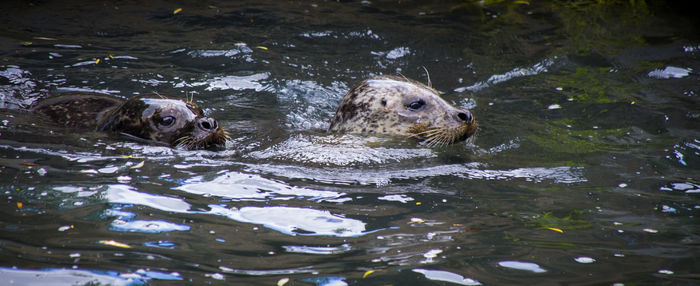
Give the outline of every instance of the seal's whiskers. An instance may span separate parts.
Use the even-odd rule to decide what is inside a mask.
[[[433,128],[420,132],[414,133],[409,135],[410,138],[424,139],[421,143],[429,147],[438,147],[452,144],[457,142],[461,140],[461,139],[468,130],[468,127],[457,127],[455,128]]]

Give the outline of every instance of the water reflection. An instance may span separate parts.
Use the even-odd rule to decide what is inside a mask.
[[[188,212],[190,208],[189,204],[178,198],[174,198],[138,192],[133,187],[125,185],[109,185],[103,197],[111,203],[120,204],[130,204],[141,205],[168,212],[183,213]]]
[[[315,246],[295,246],[291,245],[287,246],[283,246],[283,249],[288,252],[293,253],[313,254],[320,255],[328,255],[344,253],[353,249],[349,244],[341,244],[343,245],[323,247]]]
[[[206,80],[206,82],[198,82],[187,84],[181,83],[176,85],[176,87],[181,86],[190,86],[194,87],[199,86],[206,86],[206,90],[210,91],[219,90],[249,90],[260,91],[264,89],[264,86],[259,82],[268,78],[270,73],[261,73],[259,74],[255,74],[244,76],[228,76],[216,77]]]
[[[244,54],[250,54],[254,51],[248,47],[246,43],[236,43],[232,49],[224,50],[196,50],[188,51],[187,54],[192,57],[236,57],[240,55],[245,55],[244,58],[247,61],[252,61],[252,58],[248,55]],[[183,49],[170,52],[175,53],[186,51]]]
[[[437,281],[441,281],[448,282],[460,285],[481,285],[481,283],[477,281],[470,278],[466,278],[461,275],[454,273],[446,271],[438,270],[433,270],[416,268],[411,271],[413,271],[424,275],[426,279]]]
[[[316,273],[316,270],[314,270],[310,267],[305,267],[285,269],[274,269],[264,270],[242,269],[236,269],[224,266],[219,266],[219,268],[222,272],[230,274],[245,275],[259,276],[272,275],[282,275],[297,274],[312,273]]]
[[[114,285],[145,285],[147,281],[152,278],[164,280],[183,280],[180,276],[175,273],[170,274],[153,271],[140,270],[134,273],[121,273],[113,271],[99,271],[81,270],[59,269],[31,270],[12,268],[0,268],[0,276],[3,280],[11,285],[91,285],[95,284]]]
[[[584,182],[588,181],[583,175],[584,168],[578,167],[569,167],[565,166],[548,168],[520,168],[509,170],[497,170],[483,169],[480,163],[468,163],[466,164],[453,164],[410,169],[390,170],[383,169],[374,170],[372,176],[365,176],[366,171],[353,169],[336,169],[332,170],[303,166],[260,164],[248,165],[250,171],[263,173],[293,179],[302,179],[331,184],[347,185],[351,184],[384,186],[402,180],[411,180],[441,176],[452,176],[469,179],[500,180],[523,179],[530,182],[536,182],[551,181],[555,183],[563,183],[567,184]]]
[[[454,89],[455,92],[462,92],[467,91],[476,92],[483,89],[490,87],[494,85],[520,77],[527,76],[531,76],[539,74],[548,72],[548,68],[555,64],[558,60],[556,57],[551,59],[545,59],[529,67],[523,68],[516,68],[503,74],[499,74],[490,76],[487,80],[475,83],[473,85],[464,87],[459,87]]]
[[[300,279],[300,281],[304,282],[311,283],[317,286],[347,286],[348,284],[345,277],[327,276],[316,276],[318,277]]]
[[[502,261],[497,264],[500,266],[507,268],[515,269],[519,270],[528,271],[536,273],[543,273],[548,271],[544,269],[538,265],[539,264],[529,262],[513,261]]]
[[[691,70],[683,68],[671,66],[668,66],[663,69],[657,69],[652,71],[648,73],[648,76],[651,77],[660,79],[679,78],[687,77],[691,72]]]
[[[366,234],[365,223],[359,220],[346,218],[339,215],[332,214],[328,211],[324,211],[306,208],[284,207],[256,207],[228,208],[218,205],[208,205],[211,209],[208,213],[227,217],[240,222],[264,225],[266,227],[290,235],[334,236],[343,237],[356,237]]]
[[[117,209],[110,210],[108,215],[119,216],[111,223],[111,230],[122,231],[152,233],[189,230],[190,226],[177,224],[161,220],[133,220],[134,215],[120,210],[126,206],[133,205],[140,205],[167,212],[198,214],[205,214],[223,216],[242,223],[259,224],[271,229],[290,235],[311,235],[347,237],[354,237],[364,235],[366,230],[364,222],[334,214],[327,211],[305,208],[275,206],[271,207],[248,207],[236,208],[213,204],[208,206],[209,211],[202,211],[190,210],[191,205],[178,198],[137,192],[133,187],[126,185],[109,185],[102,196],[111,203],[118,204]],[[191,193],[206,196],[217,196],[223,198],[232,198],[238,200],[260,200],[268,198],[287,200],[306,196],[310,199],[319,200],[330,200],[339,198],[342,193],[309,190],[301,188],[292,187],[256,176],[232,172],[222,175],[213,181],[199,182],[201,178],[186,183],[176,189]]]
[[[326,130],[329,126],[330,118],[332,118],[338,103],[349,87],[345,82],[334,81],[327,85],[323,85],[314,81],[302,80],[292,79],[294,80],[274,81],[270,82],[270,91],[275,93],[280,103],[280,107],[286,115],[285,126],[293,130]]]
[[[190,230],[190,226],[185,225],[181,225],[166,221],[160,220],[139,220],[127,221],[116,219],[111,224],[110,230],[115,231],[131,232],[152,233],[159,233],[177,231],[186,231]]]
[[[18,109],[30,106],[38,97],[41,92],[37,90],[37,84],[33,78],[32,80],[32,74],[16,65],[0,65],[0,108]]]
[[[264,178],[255,174],[246,174],[238,172],[224,172],[212,180],[204,180],[202,176],[198,176],[189,179],[175,189],[194,194],[209,196],[213,195],[219,197],[238,201],[271,199],[276,200],[287,200],[295,198],[318,200],[332,200],[337,199],[344,195],[343,193],[316,190],[305,188],[292,186],[276,181]]]
[[[382,142],[387,142],[387,138],[357,136],[353,135],[330,135],[320,136],[301,134],[295,134],[285,141],[274,145],[266,149],[249,153],[245,155],[257,160],[266,161],[270,160],[291,161],[307,164],[345,166],[361,164],[380,164],[420,158],[432,158],[437,156],[431,149],[423,148],[392,148],[380,147]],[[323,179],[323,177],[316,177],[313,173],[309,173],[311,178]]]

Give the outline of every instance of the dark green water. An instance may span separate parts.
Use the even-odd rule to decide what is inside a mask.
[[[691,285],[700,283],[700,184],[698,176],[700,168],[700,34],[697,16],[690,7],[645,1],[536,3],[408,2],[300,2],[234,3],[214,1],[149,2],[17,1],[0,10],[0,279],[13,285],[76,284],[374,285]],[[186,151],[134,142],[117,135],[63,130],[25,111],[38,98],[65,91],[99,91],[125,98],[151,92],[192,97],[233,136],[225,152]],[[453,105],[470,109],[481,125],[475,141],[442,148],[425,148],[408,139],[329,135],[324,132],[343,93],[365,77],[382,74],[401,74],[427,83],[426,67],[433,85]]]

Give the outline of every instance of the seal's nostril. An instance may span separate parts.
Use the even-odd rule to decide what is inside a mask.
[[[459,112],[457,115],[459,119],[464,120],[462,121],[467,121],[467,122],[471,121],[472,118],[470,113],[468,112]]]
[[[201,118],[199,122],[200,127],[205,130],[212,130],[217,128],[217,123],[215,119],[211,118]]]

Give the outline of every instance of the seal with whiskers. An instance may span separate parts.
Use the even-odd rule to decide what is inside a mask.
[[[173,147],[191,150],[196,149],[223,148],[229,137],[225,131],[214,118],[204,116],[202,109],[194,102],[171,98],[157,94],[137,96],[126,100],[103,94],[91,93],[68,93],[44,99],[32,106],[30,110],[47,116],[61,126],[76,129],[91,129],[97,131],[107,131],[118,132],[138,138],[167,144]]]
[[[477,122],[468,110],[455,108],[441,98],[436,90],[419,82],[402,77],[392,76],[377,76],[365,80],[350,90],[341,101],[329,127],[330,132],[339,132],[366,134],[380,134],[411,137],[419,140],[425,145],[430,147],[446,145],[464,141],[473,136],[477,129]]]

